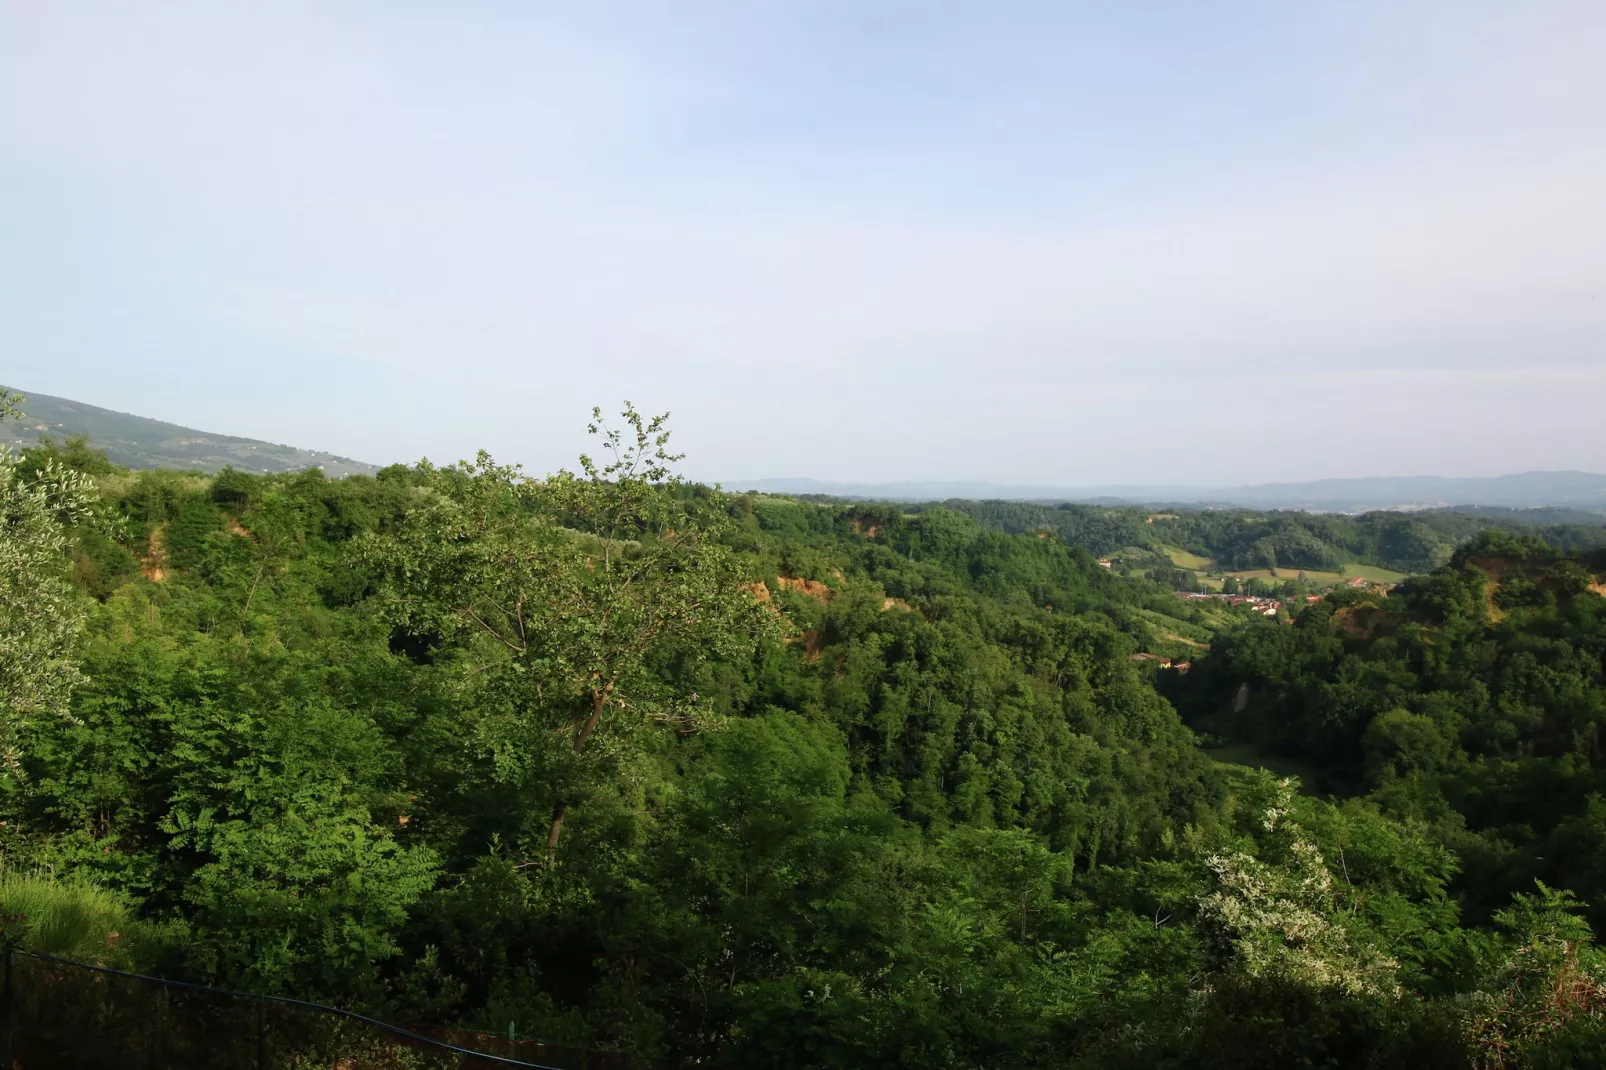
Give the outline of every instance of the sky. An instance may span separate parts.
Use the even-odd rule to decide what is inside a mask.
[[[0,1],[0,382],[142,415],[384,463],[465,458],[480,448],[541,473],[573,462],[592,405],[668,411],[693,478],[978,479],[1038,484],[1241,483],[1351,476],[1606,468],[1606,5],[1596,0],[949,2],[886,0],[295,3]]]

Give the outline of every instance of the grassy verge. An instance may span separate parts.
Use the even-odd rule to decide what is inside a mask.
[[[88,884],[60,883],[40,875],[5,870],[0,873],[0,911],[7,929],[29,949],[74,958],[105,959],[129,931],[131,920],[123,903],[109,891]]]
[[[1315,767],[1301,761],[1268,754],[1251,744],[1245,743],[1233,743],[1220,746],[1199,748],[1219,765],[1263,768],[1279,776],[1292,776],[1299,779],[1302,791],[1312,793],[1321,780],[1321,774]]]

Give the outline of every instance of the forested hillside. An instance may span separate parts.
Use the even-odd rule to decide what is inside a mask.
[[[1452,885],[1474,917],[1486,918],[1536,879],[1580,894],[1593,924],[1606,923],[1606,812],[1601,795],[1606,779],[1599,736],[1606,721],[1606,585],[1606,554],[1570,557],[1531,539],[1488,534],[1464,546],[1449,565],[1386,594],[1345,592],[1306,609],[1293,627],[1247,625],[1219,638],[1210,657],[1199,661],[1186,680],[1171,678],[1166,689],[1196,728],[1313,764],[1333,790],[1369,798],[1387,814],[1424,825],[1459,856],[1463,873]]]
[[[335,454],[229,435],[218,434],[107,409],[77,401],[40,394],[28,394],[18,421],[0,424],[0,443],[19,450],[31,447],[42,439],[59,440],[79,438],[117,464],[135,469],[166,468],[212,474],[227,466],[255,472],[284,472],[316,467],[333,476],[376,472],[378,467]]]
[[[1067,504],[1052,506],[1000,501],[952,501],[939,507],[967,513],[992,529],[1013,533],[1053,531],[1067,543],[1101,556],[1134,547],[1163,558],[1179,549],[1223,570],[1333,571],[1353,562],[1405,573],[1428,571],[1445,562],[1459,544],[1490,528],[1532,535],[1561,550],[1590,550],[1606,547],[1606,516],[1568,509],[1438,509],[1422,512],[1373,512],[1355,516],[1321,513],[1232,510],[1180,510],[1158,513],[1148,509]]]
[[[1564,1066],[1606,1043],[1606,966],[1587,939],[1600,901],[1595,723],[1602,715],[1599,570],[1536,544],[1484,541],[1394,596],[1332,595],[1289,624],[1184,605],[1162,586],[1101,567],[1082,536],[1006,532],[988,505],[913,510],[722,494],[675,479],[665,425],[629,411],[577,470],[534,479],[489,460],[347,477],[127,472],[90,450],[37,448],[0,466],[4,523],[0,672],[10,749],[0,830],[7,933],[66,954],[204,982],[338,1003],[398,1021],[483,1028],[633,1054],[661,1066]],[[1343,800],[1210,759],[1186,723],[1320,764]],[[1186,675],[1154,672],[1133,655],[1182,640],[1215,650]],[[25,900],[94,904],[69,942],[21,907]]]
[[[1481,503],[1484,508],[1520,512],[1536,508],[1560,507],[1599,515],[1606,506],[1606,475],[1575,471],[1531,471],[1495,477],[1384,476],[1231,486],[1187,484],[1024,485],[973,481],[909,481],[874,483],[842,483],[802,478],[743,480],[736,485],[784,495],[836,496],[850,499],[913,502],[954,499],[987,500],[1053,505],[1066,502],[1105,506],[1138,506],[1193,509],[1212,508],[1353,513],[1434,508],[1430,503]]]

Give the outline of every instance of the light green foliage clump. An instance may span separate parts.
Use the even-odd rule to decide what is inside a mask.
[[[0,761],[13,771],[17,766],[16,736],[28,718],[37,714],[66,715],[72,689],[81,680],[72,649],[84,617],[63,560],[70,541],[68,526],[89,518],[95,498],[93,483],[85,474],[50,462],[34,474],[25,472],[11,453],[0,447]],[[22,398],[0,391],[0,420],[19,417]]]
[[[1291,984],[1351,996],[1398,995],[1397,962],[1373,947],[1357,946],[1339,917],[1334,878],[1322,853],[1293,815],[1294,782],[1279,780],[1262,814],[1261,829],[1267,841],[1276,840],[1279,862],[1268,862],[1241,851],[1212,854],[1205,859],[1217,887],[1199,900],[1201,928],[1218,955],[1248,978]]]

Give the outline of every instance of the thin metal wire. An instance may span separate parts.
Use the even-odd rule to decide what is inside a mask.
[[[145,975],[77,961],[45,953],[18,948],[17,952],[39,959],[106,974],[178,988],[257,1001],[267,1001],[306,1008],[355,1020],[418,1043],[455,1053],[504,1065],[539,1070],[563,1070],[546,1064],[533,1063],[476,1051],[417,1033],[378,1019],[347,1010],[288,997],[256,994]]]

